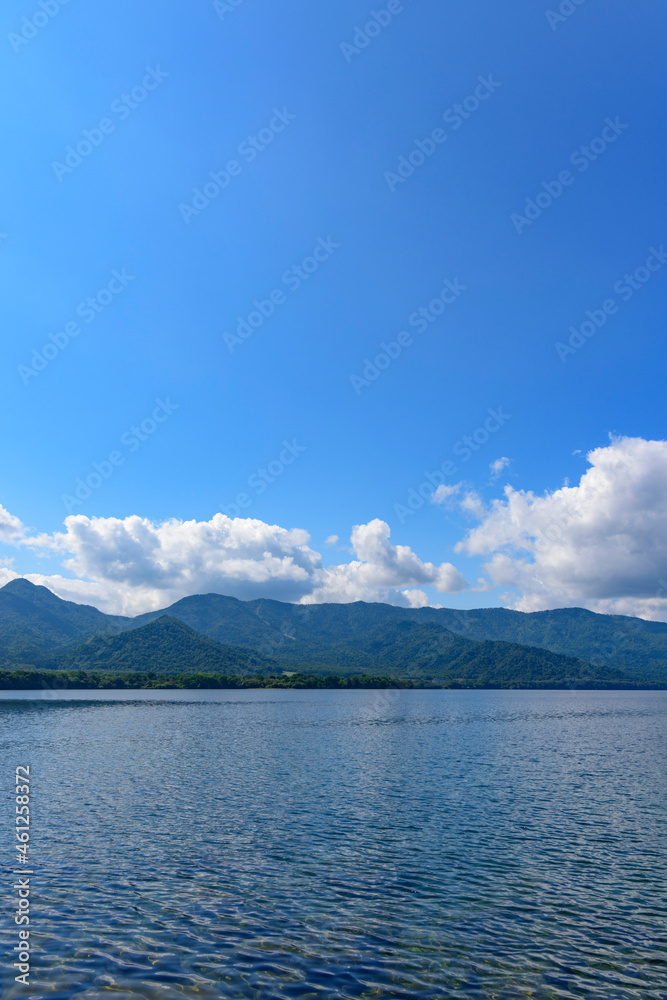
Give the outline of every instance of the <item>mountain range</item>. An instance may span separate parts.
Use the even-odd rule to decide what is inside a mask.
[[[362,674],[466,686],[667,686],[667,624],[619,616],[601,615],[579,608],[530,613],[494,608],[463,611],[441,608],[406,609],[391,605],[366,603],[295,605],[265,599],[246,601],[215,594],[188,596],[165,609],[134,617],[107,615],[93,607],[62,600],[47,589],[17,578],[0,589],[0,670],[47,669],[125,672],[142,671],[162,675],[202,673],[242,677],[269,676],[293,671],[315,675],[355,676]]]

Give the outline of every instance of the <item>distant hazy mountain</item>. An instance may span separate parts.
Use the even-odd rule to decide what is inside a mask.
[[[83,655],[104,670],[207,671],[226,673],[296,670],[311,673],[368,674],[451,682],[511,685],[620,684],[632,680],[667,684],[667,624],[594,614],[579,608],[526,614],[499,609],[456,611],[449,609],[406,609],[384,604],[351,603],[302,606],[267,600],[243,601],[215,594],[190,596],[163,610],[131,618],[108,616],[94,608],[61,600],[45,588],[17,579],[0,590],[0,665],[71,666]],[[163,621],[161,628],[147,630],[143,627]],[[260,655],[257,661],[248,660],[250,650]],[[201,665],[214,661],[226,664],[219,667]],[[189,628],[179,631],[173,620]]]

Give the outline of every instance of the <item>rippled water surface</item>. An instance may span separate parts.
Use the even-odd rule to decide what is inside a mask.
[[[667,692],[267,691],[94,693],[37,700],[0,700],[4,863],[13,867],[14,768],[29,763],[33,777],[32,986],[15,984],[10,970],[13,928],[3,921],[3,998],[98,998],[199,998],[417,998],[667,998],[667,918],[665,754]],[[10,871],[5,896],[13,905]]]

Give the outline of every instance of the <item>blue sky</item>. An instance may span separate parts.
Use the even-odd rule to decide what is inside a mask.
[[[566,602],[661,616],[660,560],[629,583],[622,552],[611,571],[582,591],[564,580],[529,594],[515,567],[536,549],[501,532],[490,544],[456,545],[491,516],[511,518],[508,483],[536,516],[537,499],[568,484],[584,491],[558,498],[581,505],[586,499],[581,477],[598,469],[612,507],[618,486],[606,460],[621,449],[650,495],[649,514],[658,517],[663,451],[644,452],[642,442],[663,442],[664,424],[664,181],[663,7],[643,0],[549,4],[481,2],[457,8],[433,0],[266,5],[258,0],[180,5],[118,3],[105,8],[24,0],[4,7],[2,16],[5,155],[2,159],[1,267],[4,326],[0,388],[4,411],[0,505],[23,525],[2,550],[7,572],[80,578],[100,604],[123,589],[128,607],[175,595],[148,573],[144,579],[114,570],[114,520],[208,522],[220,511],[307,533],[324,566],[349,563],[352,527],[384,521],[391,531],[369,530],[384,553],[366,596],[400,600],[402,581],[385,573],[399,544],[434,566],[451,563],[471,587],[437,591],[434,574],[407,574],[405,581],[436,603],[460,606],[510,603],[527,609]],[[410,491],[449,460],[457,464],[439,501],[402,515]],[[68,514],[96,520],[95,555],[55,541]],[[365,365],[404,331],[402,352],[367,385],[360,384]],[[115,452],[109,476],[78,505],[63,500]],[[422,332],[413,314],[439,297],[447,279],[458,291]],[[466,462],[464,442],[499,408],[507,416]],[[268,314],[245,341],[236,332],[258,302]],[[605,321],[592,335],[567,343],[589,312]],[[614,522],[619,536],[643,515],[629,508]],[[484,569],[508,551],[516,575]],[[257,469],[282,468],[260,491]],[[190,577],[194,589],[216,579]],[[129,429],[146,422],[142,441]],[[268,574],[262,592],[277,596]],[[489,466],[506,457],[497,476]]]

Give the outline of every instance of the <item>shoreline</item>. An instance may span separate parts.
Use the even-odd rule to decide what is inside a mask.
[[[208,674],[159,675],[154,673],[131,673],[125,674],[78,671],[53,671],[34,669],[0,670],[0,691],[36,692],[79,690],[233,690],[260,689],[305,690],[311,689],[352,690],[395,689],[402,690],[667,690],[667,682],[644,680],[602,683],[599,679],[574,678],[540,683],[498,683],[491,680],[474,682],[462,679],[442,679],[399,678],[364,674],[347,676],[294,673],[261,677],[242,677]]]

